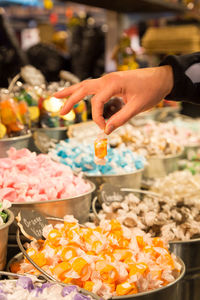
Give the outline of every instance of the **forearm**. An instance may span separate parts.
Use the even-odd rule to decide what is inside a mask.
[[[171,55],[166,57],[160,65],[169,65],[173,68],[174,85],[172,91],[167,95],[166,99],[171,100],[183,101],[196,103],[200,105],[200,52],[191,54],[179,56],[175,56]]]

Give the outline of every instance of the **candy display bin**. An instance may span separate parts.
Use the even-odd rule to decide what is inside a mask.
[[[87,175],[85,176],[89,179],[96,185],[97,191],[103,183],[108,183],[114,186],[139,189],[141,186],[142,176],[144,169],[140,169],[131,173],[127,173],[119,175],[94,175],[96,176]]]
[[[66,199],[52,200],[36,202],[13,203],[11,209],[15,216],[17,216],[20,210],[26,209],[35,210],[41,213],[42,215],[47,216],[62,218],[66,215],[74,215],[74,217],[78,219],[80,223],[84,223],[88,220],[90,209],[91,204],[92,194],[95,190],[95,184],[89,181],[91,188],[88,192]],[[11,229],[11,234],[15,234],[17,228],[13,225]]]
[[[8,209],[3,210],[7,213],[8,217],[8,219],[6,223],[0,226],[0,241],[1,239],[0,248],[0,270],[3,270],[6,264],[7,251],[8,235],[9,228],[13,222],[14,221],[14,217],[13,212]]]
[[[137,294],[128,295],[113,297],[110,299],[117,300],[145,300],[172,300],[176,300],[180,298],[178,298],[180,287],[180,283],[185,273],[185,267],[183,262],[180,258],[179,261],[180,265],[181,263],[182,268],[179,277],[173,282],[164,287],[154,290]],[[7,266],[7,271],[10,271],[10,267],[12,263],[17,262],[23,259],[23,255],[22,253],[18,253],[17,255],[12,258],[9,262]]]
[[[34,132],[38,131],[36,132],[40,133],[40,132],[45,134],[50,138],[56,140],[57,142],[61,140],[65,140],[67,137],[67,129],[69,128],[65,127],[56,127],[54,128],[39,128],[33,129],[33,133]]]
[[[160,157],[150,157],[146,160],[148,160],[148,164],[145,169],[143,174],[145,178],[156,178],[163,177],[174,171],[178,170],[178,162],[181,156],[182,156],[182,152],[176,155],[172,155]]]
[[[24,148],[28,148],[29,150],[31,142],[32,134],[26,134],[28,135],[23,135],[18,137],[6,138],[0,139],[0,158],[5,157],[7,156],[6,152],[8,151],[10,147],[14,147],[18,150]]]
[[[200,238],[196,239],[195,239],[187,241],[178,241],[170,242],[170,251],[182,258],[184,262],[186,267],[186,274],[181,282],[179,300],[199,300],[200,290],[199,286],[200,282]]]

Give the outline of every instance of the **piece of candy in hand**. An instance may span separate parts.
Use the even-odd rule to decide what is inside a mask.
[[[99,165],[105,165],[106,161],[107,151],[107,147],[108,141],[107,136],[103,133],[100,133],[94,143],[95,157],[95,163]]]

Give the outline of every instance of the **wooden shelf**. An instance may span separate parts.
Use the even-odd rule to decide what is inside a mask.
[[[124,13],[145,12],[149,13],[162,12],[184,12],[186,9],[186,7],[180,4],[176,4],[164,1],[165,0],[110,0],[70,0],[71,2],[75,2],[81,4],[102,8],[115,11]],[[64,1],[68,1],[66,0],[61,0]]]

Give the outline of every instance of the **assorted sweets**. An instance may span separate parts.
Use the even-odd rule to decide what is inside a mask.
[[[182,128],[177,126],[171,122],[161,123],[151,120],[144,123],[146,124],[139,126],[134,126],[130,124],[125,125],[120,128],[111,136],[110,141],[111,145],[118,146],[123,143],[127,146],[132,150],[147,157],[162,157],[174,155],[178,155],[182,153],[185,146],[192,146],[198,144],[200,140],[200,136],[198,133],[194,132],[189,129]]]
[[[0,97],[0,138],[12,137],[24,135],[29,133],[30,132],[29,127],[30,129],[30,120],[28,111],[28,107],[26,102],[22,100],[18,102],[17,102],[7,94],[2,94],[1,92]]]
[[[38,279],[31,277],[23,276],[16,280],[5,280],[1,281],[0,286],[0,300],[12,300],[16,299],[25,300],[36,300],[34,299],[47,300],[90,300],[94,299],[89,295],[85,295],[79,292],[78,288],[74,285],[64,286],[58,284],[46,282],[47,283],[39,283],[35,281]]]
[[[164,243],[160,238],[154,238],[135,227],[132,231],[122,225],[117,220],[105,221],[101,222],[99,226],[89,223],[87,227],[80,226],[77,220],[72,216],[65,216],[64,223],[60,223],[53,226],[49,225],[45,226],[42,233],[46,240],[32,241],[28,246],[27,253],[35,263],[57,279],[65,283],[75,284],[106,299],[112,296],[119,296],[135,294],[160,288],[171,283],[180,275],[181,269],[181,265],[175,255],[169,253],[168,244]],[[37,275],[40,273],[29,262],[27,259],[11,264],[11,271],[20,274],[27,273]]]
[[[66,100],[67,99],[58,99],[52,96],[54,92],[67,86],[69,86],[69,82],[61,81],[48,84],[49,85],[42,84],[39,86],[32,86],[28,84],[23,84],[19,82],[12,92],[5,89],[0,89],[0,138],[15,137],[24,135],[30,132],[30,129],[39,127],[46,128],[65,127],[71,124],[87,121],[87,106],[85,101],[83,100],[76,104],[71,112],[63,116],[60,116],[60,110]]]
[[[72,138],[61,142],[55,145],[55,148],[50,150],[49,155],[52,159],[60,162],[71,167],[75,171],[82,171],[88,175],[102,175],[124,174],[133,172],[144,168],[146,161],[144,157],[140,155],[134,153],[124,145],[118,148],[113,149],[107,145],[107,139],[97,140],[98,146],[93,146],[94,141],[90,140],[80,141]],[[102,164],[102,160],[104,164],[104,161],[106,157],[106,165]],[[106,153],[107,155],[105,158]]]
[[[0,159],[0,196],[1,200],[7,200],[11,202],[29,202],[53,200],[60,199],[64,199],[83,194],[91,190],[90,184],[82,178],[82,174],[75,175],[70,167],[56,162],[50,159],[48,155],[41,154],[37,155],[35,152],[31,152],[27,149],[16,150],[15,148],[11,148],[8,152],[8,157]]]
[[[193,176],[189,171],[180,171],[170,174],[164,178],[156,180],[151,190],[159,194],[158,196],[144,195],[142,199],[132,193],[125,195],[121,202],[115,201],[109,204],[103,203],[102,208],[98,214],[100,220],[109,220],[113,218],[117,219],[122,224],[130,229],[138,228],[153,236],[160,237],[168,241],[186,241],[200,237],[200,218],[199,214],[200,206],[199,198],[200,188],[200,175]],[[92,216],[95,221],[95,217],[92,214]]]

